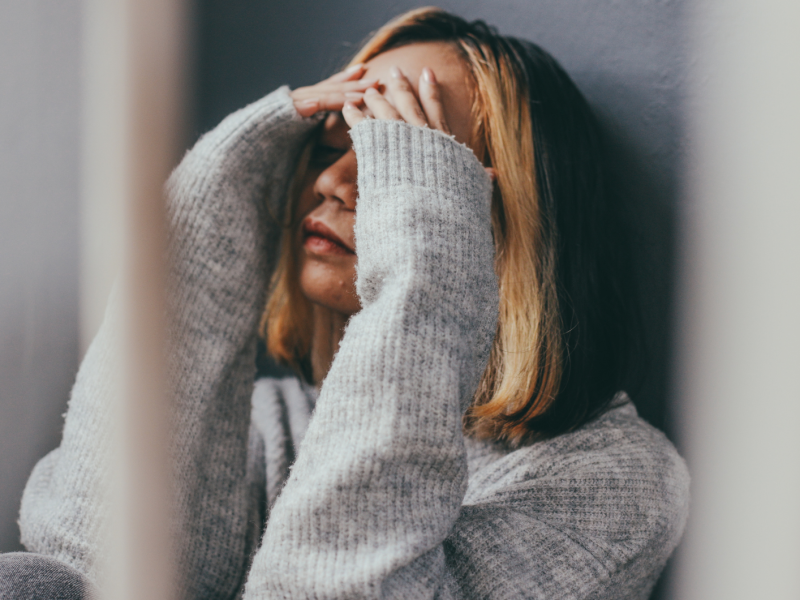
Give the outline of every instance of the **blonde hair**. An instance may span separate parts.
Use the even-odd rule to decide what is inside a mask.
[[[551,408],[562,386],[565,353],[563,325],[558,292],[556,236],[542,209],[527,74],[522,70],[513,45],[497,43],[498,35],[474,35],[475,23],[470,24],[439,9],[426,6],[400,15],[375,32],[349,64],[366,62],[389,49],[417,42],[443,41],[457,48],[471,74],[473,93],[471,146],[484,165],[493,167],[498,175],[492,202],[492,222],[496,251],[495,267],[500,289],[499,321],[490,357],[465,420],[465,430],[478,437],[521,443],[543,434],[532,426]],[[310,304],[299,288],[291,228],[285,233],[261,329],[271,357],[300,371],[306,368],[312,333]],[[298,178],[305,171],[308,147],[298,166]],[[484,32],[491,31],[478,21]]]

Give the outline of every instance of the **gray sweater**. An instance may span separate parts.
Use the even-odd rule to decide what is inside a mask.
[[[182,533],[178,563],[184,597],[209,599],[336,598],[503,598],[645,598],[681,536],[687,515],[689,478],[686,466],[666,437],[641,419],[625,393],[619,393],[609,411],[576,431],[517,449],[464,437],[461,420],[486,364],[497,321],[498,294],[490,220],[491,181],[471,150],[440,132],[395,121],[366,120],[350,131],[358,161],[357,288],[363,307],[347,324],[345,335],[320,392],[288,373],[260,379],[254,386],[256,331],[280,237],[279,218],[297,151],[319,118],[300,118],[284,87],[227,118],[197,143],[173,174],[167,187],[173,265],[171,280],[172,348],[170,370],[175,387],[176,525]],[[25,488],[20,518],[22,540],[27,549],[58,558],[96,580],[104,560],[100,535],[109,509],[101,491],[106,474],[114,338],[120,324],[113,303],[81,366],[71,395],[61,446],[40,461]]]

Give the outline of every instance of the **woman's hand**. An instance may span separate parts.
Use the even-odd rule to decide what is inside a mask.
[[[343,116],[351,128],[369,116],[358,106],[362,99],[366,109],[377,119],[402,120],[414,125],[430,127],[449,134],[450,130],[445,119],[439,86],[431,69],[426,67],[422,71],[419,82],[419,99],[405,75],[396,67],[392,67],[390,80],[386,85],[386,90],[383,95],[374,87],[367,87],[361,98],[347,98],[342,109]]]
[[[449,135],[451,131],[446,121],[439,85],[432,70],[427,67],[423,68],[419,81],[419,98],[415,93],[409,81],[399,68],[392,67],[391,76],[384,93],[380,93],[374,86],[367,87],[363,94],[348,96],[341,109],[345,121],[352,128],[365,119],[371,116],[377,119],[402,120],[414,125],[430,127]],[[483,167],[494,182],[497,174],[492,167]],[[358,107],[362,103],[366,105],[364,109]]]
[[[309,117],[321,111],[341,111],[346,101],[360,102],[363,97],[365,90],[374,88],[379,82],[374,79],[360,79],[365,69],[364,64],[356,64],[343,71],[332,76],[312,86],[298,88],[290,92],[297,112],[304,117]]]

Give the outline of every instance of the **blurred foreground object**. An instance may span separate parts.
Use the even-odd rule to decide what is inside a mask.
[[[120,379],[118,450],[113,494],[115,513],[109,544],[113,567],[106,577],[105,597],[117,599],[168,599],[173,593],[169,508],[168,414],[169,404],[165,386],[164,345],[164,277],[166,271],[162,187],[177,158],[184,126],[185,76],[187,15],[182,0],[86,0],[84,7],[84,63],[82,255],[82,327],[84,348],[96,329],[108,296],[109,282],[121,267],[120,290],[123,300],[125,329],[120,354],[123,358]]]
[[[688,600],[769,598],[773,600],[800,598],[800,436],[796,431],[800,418],[800,254],[800,180],[797,176],[800,158],[800,4],[794,0],[703,0],[692,7],[691,31],[695,61],[688,124],[692,145],[687,166],[689,181],[683,212],[681,315],[679,323],[677,413],[681,444],[693,475],[693,504],[684,544],[680,550],[673,597]]]

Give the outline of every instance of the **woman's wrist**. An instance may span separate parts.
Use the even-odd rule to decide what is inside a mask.
[[[491,197],[492,179],[472,150],[447,133],[424,126],[413,125],[404,121],[371,119],[367,118],[359,122],[350,132],[358,162],[358,174],[359,202],[369,202],[371,197],[377,190],[406,185],[427,188],[465,203],[473,198],[480,202],[489,202]]]

